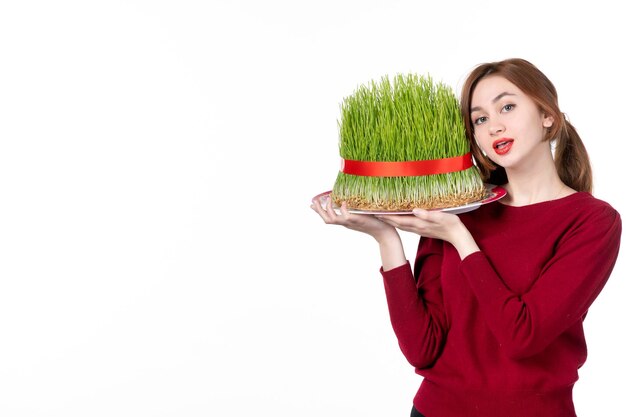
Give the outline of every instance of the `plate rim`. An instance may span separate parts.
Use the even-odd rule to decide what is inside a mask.
[[[429,209],[427,210],[432,211],[449,212],[453,214],[458,214],[476,209],[481,206],[501,199],[507,194],[506,190],[500,185],[488,184],[484,184],[488,191],[488,192],[493,193],[484,199],[469,203],[459,206],[443,208]],[[386,211],[380,210],[372,211],[353,209],[348,209],[348,213],[357,214],[384,215],[404,215],[413,214],[412,210],[410,211],[403,210],[399,211]],[[333,190],[329,190],[318,194],[312,198],[312,201],[331,194]],[[340,208],[334,207],[336,211]]]

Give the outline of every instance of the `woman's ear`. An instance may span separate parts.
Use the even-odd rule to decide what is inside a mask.
[[[554,123],[554,117],[549,115],[547,117],[544,113],[543,123],[543,127],[546,128],[551,128]]]

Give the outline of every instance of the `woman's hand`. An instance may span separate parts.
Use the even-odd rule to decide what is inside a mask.
[[[456,215],[437,211],[430,211],[419,209],[414,209],[413,216],[407,215],[383,215],[377,216],[380,220],[401,230],[418,234],[421,236],[443,240],[451,242],[456,234],[460,232],[465,227]]]
[[[367,214],[357,214],[349,213],[345,203],[341,203],[340,214],[336,213],[329,198],[326,208],[322,207],[319,199],[314,199],[313,203],[310,207],[323,219],[326,224],[340,225],[353,230],[368,234],[378,241],[383,270],[387,271],[407,263],[402,242],[398,232],[394,226],[374,216]]]
[[[386,215],[376,216],[383,222],[400,230],[415,233],[425,237],[438,239],[446,241],[452,244],[457,250],[462,259],[469,254],[479,250],[479,249],[470,233],[457,215],[452,214],[439,211],[431,211],[420,209],[414,209],[413,216],[401,215]]]
[[[394,239],[399,237],[395,227],[371,215],[349,213],[344,202],[340,208],[340,214],[336,213],[329,199],[325,209],[323,208],[318,198],[312,202],[311,208],[328,224],[340,225],[349,229],[365,233],[373,237],[380,243],[386,238],[390,237]]]

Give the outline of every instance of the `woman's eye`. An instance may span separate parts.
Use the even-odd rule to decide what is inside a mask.
[[[513,104],[508,104],[504,106],[502,110],[505,112],[508,112],[514,109],[515,107],[515,105]]]
[[[474,120],[474,123],[475,125],[479,125],[485,122],[486,121],[486,117],[482,116],[483,117],[480,117]]]

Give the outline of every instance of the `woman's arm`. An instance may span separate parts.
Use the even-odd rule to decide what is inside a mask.
[[[441,242],[425,239],[420,240],[415,267],[418,278],[417,283],[410,266],[406,259],[401,239],[395,227],[371,215],[362,215],[352,214],[347,211],[345,204],[341,206],[339,215],[330,207],[323,208],[317,199],[311,206],[327,224],[341,225],[350,229],[365,233],[375,238],[379,245],[382,264],[381,272],[383,276],[385,289],[392,326],[398,339],[400,347],[408,361],[417,368],[429,367],[437,358],[444,344],[447,331],[440,281],[441,257]]]
[[[532,287],[522,295],[514,293],[509,289],[483,252],[474,252],[461,263],[460,271],[466,278],[480,305],[482,316],[494,335],[511,358],[522,359],[540,352],[560,335],[583,317],[604,286],[613,268],[619,251],[621,232],[621,220],[617,212],[608,209],[599,213],[566,234],[557,246],[554,255],[546,265]]]
[[[496,338],[511,358],[522,359],[541,351],[558,336],[581,319],[604,286],[614,266],[619,249],[621,233],[621,220],[618,213],[611,208],[604,208],[588,218],[585,222],[568,232],[560,242],[552,258],[546,265],[530,290],[522,295],[512,292],[486,256],[478,247],[468,231],[457,216],[439,212],[416,211],[416,216],[385,216],[384,221],[401,229],[448,241],[455,246],[461,258],[460,271],[467,280],[477,299],[484,319]]]
[[[620,245],[621,221],[619,214],[607,207],[603,212],[597,213],[562,239],[552,259],[548,262],[530,290],[522,295],[512,292],[486,256],[478,247],[470,233],[457,216],[439,212],[427,212],[416,209],[416,216],[385,216],[382,220],[400,229],[447,241],[454,245],[462,260],[459,270],[468,281],[479,303],[483,318],[508,355],[516,359],[522,359],[538,353],[566,330],[582,318],[605,284],[615,264]]]
[[[439,240],[422,238],[419,243],[415,266],[415,279],[408,262],[397,268],[387,271],[381,270],[384,279],[384,283],[391,323],[399,343],[400,348],[409,363],[419,369],[430,367],[438,358],[445,343],[448,330],[440,279],[442,258],[443,242]]]

